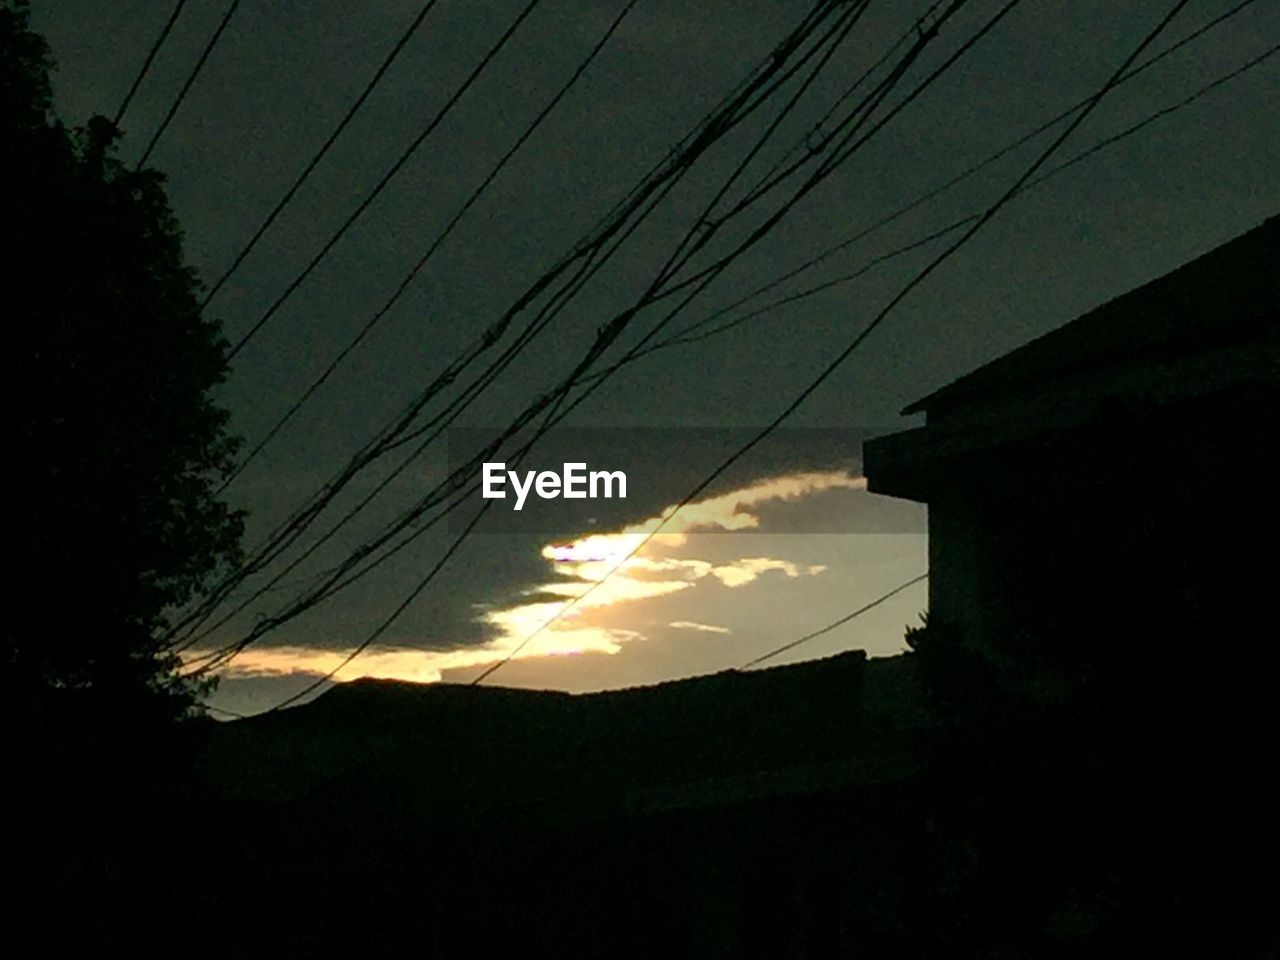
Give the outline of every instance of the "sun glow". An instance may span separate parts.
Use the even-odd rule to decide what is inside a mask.
[[[574,651],[617,652],[622,641],[644,638],[641,632],[603,625],[601,615],[622,605],[684,591],[709,576],[729,588],[743,586],[769,571],[778,571],[789,577],[820,574],[824,568],[799,566],[788,561],[765,557],[744,557],[730,564],[715,565],[705,560],[671,555],[689,543],[689,533],[701,531],[732,531],[758,529],[760,519],[750,508],[772,501],[789,501],[830,489],[866,490],[866,479],[838,471],[796,473],[763,480],[749,486],[677,508],[673,503],[654,516],[611,533],[592,533],[571,542],[545,545],[540,553],[560,579],[535,588],[529,593],[563,595],[566,601],[523,604],[487,614],[486,621],[502,629],[509,638],[541,629],[529,656],[563,648],[557,639],[572,634],[576,639],[566,645]],[[557,607],[564,612],[557,619]]]
[[[249,647],[223,673],[231,677],[284,676],[297,673],[325,675],[337,669],[334,680],[343,681],[364,677],[438,683],[446,672],[482,667],[503,659],[618,653],[625,644],[647,639],[638,625],[612,622],[646,600],[675,595],[707,583],[723,589],[737,589],[771,572],[790,578],[822,574],[825,568],[770,557],[746,556],[718,564],[692,555],[691,532],[757,530],[760,520],[751,508],[773,501],[790,501],[831,489],[865,490],[865,480],[840,471],[786,474],[676,509],[672,504],[653,516],[614,532],[595,532],[567,543],[546,544],[540,551],[555,578],[526,590],[528,600],[480,614],[497,637],[482,645],[443,650],[404,646],[373,647],[345,666],[346,651],[302,646]],[[708,634],[729,633],[728,628],[696,620],[659,621],[658,627]]]

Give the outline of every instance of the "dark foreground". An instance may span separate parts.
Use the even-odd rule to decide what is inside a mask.
[[[1196,690],[1179,690],[1180,713],[1155,711],[1184,672],[1148,670],[1148,688],[1113,704],[1100,684],[1082,692],[1040,685],[1011,692],[935,626],[913,637],[919,652],[878,662],[853,653],[809,664],[590,696],[371,682],[343,685],[304,709],[204,728],[199,779],[114,840],[57,846],[62,864],[34,886],[25,919],[41,916],[54,953],[119,947],[130,953],[225,957],[476,956],[728,957],[1073,956],[1275,957],[1274,869],[1278,847],[1265,744],[1239,734],[1266,714],[1234,699],[1255,683],[1234,670],[1198,664]],[[83,795],[72,802],[85,824],[108,819]]]

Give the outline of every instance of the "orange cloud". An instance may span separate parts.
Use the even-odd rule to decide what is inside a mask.
[[[746,585],[772,569],[791,577],[822,573],[822,566],[800,566],[785,560],[763,557],[746,557],[732,563],[716,565],[695,557],[670,556],[671,552],[688,545],[690,531],[732,531],[758,528],[760,519],[750,509],[769,502],[794,500],[831,489],[866,490],[866,480],[841,471],[795,473],[762,480],[746,487],[684,506],[670,505],[658,514],[616,532],[592,533],[571,542],[546,545],[541,552],[558,575],[572,577],[574,582],[558,582],[538,587],[538,591],[583,598],[543,632],[552,634],[571,629],[581,631],[581,613],[687,590],[710,575],[730,589]],[[488,613],[485,620],[508,633],[514,619],[527,620],[520,612],[536,603]],[[649,536],[665,520],[660,532]]]
[[[760,526],[752,508],[771,501],[790,501],[831,489],[865,490],[865,479],[839,471],[797,473],[761,480],[749,486],[687,505],[677,512],[674,504],[653,517],[611,533],[593,533],[568,543],[546,545],[541,552],[555,574],[572,577],[536,586],[527,592],[540,599],[486,612],[482,619],[498,629],[498,638],[482,646],[443,651],[406,647],[374,647],[337,671],[338,681],[367,677],[438,683],[442,672],[490,664],[513,653],[520,658],[589,653],[617,653],[625,643],[645,639],[639,631],[600,624],[601,614],[619,606],[686,591],[711,578],[728,589],[747,585],[768,571],[780,571],[790,578],[821,573],[825,567],[799,565],[782,559],[754,556],[719,565],[696,557],[672,555],[689,544],[689,532],[749,530]],[[301,646],[248,647],[221,673],[233,677],[280,676],[296,673],[325,674],[340,667],[347,652]],[[727,634],[727,628],[685,620],[669,623],[670,628]],[[575,596],[582,599],[543,629]],[[665,518],[666,526],[645,544],[645,537]],[[535,640],[521,647],[523,640],[536,632]],[[545,600],[548,595],[565,597],[565,601]]]

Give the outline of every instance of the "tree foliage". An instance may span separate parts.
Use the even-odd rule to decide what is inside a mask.
[[[166,616],[237,558],[243,518],[217,500],[217,487],[235,452],[227,414],[212,397],[228,366],[218,323],[201,315],[198,278],[184,260],[182,237],[157,171],[128,169],[116,155],[117,129],[101,116],[70,128],[53,115],[50,52],[31,28],[24,0],[0,0],[0,303],[4,325],[3,367],[6,462],[5,616],[0,621],[0,720],[7,737],[0,792],[26,836],[11,859],[15,912],[38,929],[48,951],[79,955],[84,944],[127,944],[172,928],[195,839],[185,817],[199,817],[188,766],[200,725],[174,722],[198,714],[199,687],[179,677],[177,657],[164,640]]]
[[[236,448],[227,431],[228,416],[211,395],[226,373],[226,346],[217,323],[201,315],[197,274],[184,262],[182,236],[156,171],[129,169],[115,156],[116,129],[99,116],[71,129],[52,115],[49,48],[29,29],[27,3],[8,0],[0,5],[0,221],[3,227],[4,374],[9,452],[10,530],[3,571],[10,595],[0,652],[9,690],[40,711],[56,700],[134,705],[151,719],[188,712],[196,691],[175,676],[176,661],[161,641],[167,611],[189,599],[221,566],[236,562],[242,518],[217,500],[216,487]]]

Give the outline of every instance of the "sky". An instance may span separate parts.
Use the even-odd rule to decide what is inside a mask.
[[[573,597],[590,591],[485,682],[582,691],[641,684],[740,666],[857,608],[926,569],[925,509],[865,492],[859,445],[864,436],[918,425],[899,410],[952,379],[1251,228],[1280,209],[1280,54],[1177,106],[1280,43],[1280,4],[1191,0],[1142,56],[1151,57],[1227,13],[1224,20],[1108,95],[1049,160],[1047,170],[1160,111],[1170,112],[1018,196],[902,300],[780,429],[681,511],[629,561],[625,557],[716,464],[774,419],[945,245],[937,241],[880,263],[875,260],[994,202],[1049,144],[1058,126],[768,292],[756,306],[857,274],[707,337],[657,350],[622,368],[571,413],[526,466],[555,470],[568,459],[629,472],[628,497],[517,517],[501,502],[366,651],[337,675],[466,682],[517,647]],[[246,545],[259,543],[636,185],[806,14],[801,0],[638,0],[566,96],[546,114],[366,338],[225,492],[249,516]],[[376,197],[378,180],[432,120],[525,6],[524,0],[439,0],[296,196],[209,305],[233,343],[247,333],[361,201],[374,197],[345,235],[235,357],[220,398],[251,449],[377,310],[609,28],[624,2],[543,0]],[[670,322],[683,331],[927,193],[1097,90],[1168,10],[1168,4],[1023,0]],[[224,271],[338,122],[421,7],[416,1],[243,0],[149,160],[165,174],[191,263],[208,283]],[[202,639],[195,652],[234,640],[396,516],[572,368],[607,322],[634,301],[714,193],[774,117],[767,108],[718,142],[572,302],[464,412],[446,436],[388,481],[394,457],[373,465],[333,504],[334,517],[386,479],[379,497],[270,591]],[[478,495],[347,590],[259,639],[230,664],[213,703],[240,713],[266,709],[331,671],[401,604],[482,504]],[[51,42],[57,109],[69,124],[115,112],[172,6],[122,0],[36,4],[32,25]],[[933,5],[873,2],[729,192],[730,203],[775,164],[821,142],[820,116]],[[121,158],[138,158],[228,7],[222,0],[189,0],[122,120]],[[862,647],[874,656],[896,653],[926,605],[920,584],[774,663]],[[974,0],[945,25],[885,104],[886,111],[1005,4]],[[607,358],[636,343],[662,314],[642,311]],[[711,238],[705,257],[747,230],[730,226]]]

